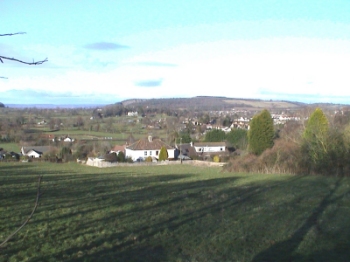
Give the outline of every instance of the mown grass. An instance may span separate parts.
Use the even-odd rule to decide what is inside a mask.
[[[20,225],[30,213],[35,201],[37,176],[45,175],[41,186],[43,193],[39,206],[33,218],[0,252],[0,261],[346,261],[350,256],[350,186],[350,179],[309,176],[237,174],[221,172],[220,168],[194,167],[186,165],[112,168],[100,169],[82,166],[75,163],[63,164],[35,163],[0,163],[0,242]]]
[[[13,152],[19,153],[21,149],[21,147],[16,143],[13,142],[9,143],[0,143],[0,148],[2,148],[7,151],[10,152],[12,151]]]
[[[49,133],[55,136],[64,136],[68,135],[76,139],[84,139],[103,138],[108,137],[117,140],[126,140],[131,133],[135,139],[138,139],[147,137],[147,130],[137,130],[133,132],[128,131],[115,133],[107,132],[99,131],[101,132],[93,131],[80,130],[68,129],[63,129],[65,130],[60,130],[51,132]],[[49,131],[49,129],[46,130]]]

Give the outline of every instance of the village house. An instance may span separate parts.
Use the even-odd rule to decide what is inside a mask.
[[[241,118],[235,119],[234,120],[231,126],[229,127],[232,129],[244,129],[248,130],[250,129],[250,125],[249,124],[251,119],[243,117],[239,117]]]
[[[128,112],[128,116],[138,116],[138,112],[136,111],[134,112]]]
[[[225,156],[229,154],[227,147],[225,142],[200,142],[196,143],[190,142],[192,143],[180,144],[182,145],[177,145],[177,148],[176,157],[179,158],[187,159],[192,158],[190,159],[199,158],[204,158],[211,157],[215,155],[221,156]]]
[[[112,154],[112,153],[119,154],[119,152],[123,152],[125,154],[126,145],[115,145],[110,151],[109,153]]]
[[[226,143],[224,142],[200,142],[198,143],[192,144],[197,154],[200,153],[217,153],[224,152],[226,149]]]
[[[27,147],[23,147],[21,148],[21,152],[23,156],[27,156],[31,158],[40,158],[42,157],[44,153],[49,152],[52,148],[49,146],[29,146]]]
[[[275,125],[284,124],[289,121],[301,121],[301,119],[300,117],[285,115],[287,114],[272,114],[272,118]]]
[[[158,160],[160,151],[163,146],[167,149],[168,155],[168,159],[174,159],[175,157],[175,151],[176,149],[159,139],[153,139],[152,136],[148,136],[148,138],[138,140],[138,141],[125,148],[125,154],[126,158],[130,158],[134,161],[143,160],[150,156],[151,157]]]
[[[65,142],[70,142],[70,143],[74,142],[74,139],[70,137],[67,137],[62,140]]]

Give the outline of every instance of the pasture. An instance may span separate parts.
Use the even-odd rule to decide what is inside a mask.
[[[222,172],[220,167],[202,167],[186,165],[120,167],[101,169],[83,166],[73,163],[62,164],[38,163],[0,163],[0,243],[26,220],[33,208],[36,199],[38,175],[43,175],[39,205],[31,221],[0,249],[0,261],[347,261],[350,256],[350,178],[305,176],[249,174],[237,174]]]

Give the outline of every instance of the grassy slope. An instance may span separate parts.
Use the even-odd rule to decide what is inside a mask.
[[[31,222],[13,238],[0,253],[0,261],[22,261],[26,260],[55,261],[291,261],[346,261],[350,255],[350,221],[350,178],[300,177],[285,175],[254,175],[222,173],[219,168],[203,168],[187,166],[168,166],[96,169],[75,164],[19,163],[0,164],[0,242],[25,220],[30,213],[35,201],[37,174],[45,175],[42,185],[43,195],[38,208]]]
[[[0,148],[2,148],[7,151],[10,152],[12,151],[18,153],[20,152],[21,148],[17,143],[0,143]]]

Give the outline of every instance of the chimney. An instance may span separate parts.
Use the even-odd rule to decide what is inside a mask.
[[[152,136],[148,136],[148,141],[151,142],[152,142]]]

